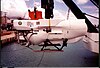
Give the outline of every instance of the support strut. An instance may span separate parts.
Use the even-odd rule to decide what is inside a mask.
[[[63,42],[62,46],[59,44],[55,44],[51,43],[49,39],[47,39],[45,40],[43,45],[39,45],[39,46],[43,46],[41,49],[41,51],[44,50],[45,47],[50,46],[55,46],[53,47],[57,48],[58,51],[61,51],[65,45],[66,47],[67,45],[67,43],[68,39],[64,39]],[[56,46],[61,46],[61,48],[60,48]]]
[[[84,14],[77,6],[72,0],[63,0],[66,5],[68,6],[75,16],[79,19],[85,19],[85,21],[88,27],[88,32],[93,32],[97,33],[98,31],[95,27],[88,19]]]

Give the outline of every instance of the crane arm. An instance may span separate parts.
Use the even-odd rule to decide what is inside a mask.
[[[84,14],[77,6],[72,0],[63,0],[63,1],[70,9],[76,17],[76,18],[81,19],[85,19],[85,21],[87,25],[88,29],[88,32],[93,32],[97,33],[98,32],[96,28],[88,19]]]

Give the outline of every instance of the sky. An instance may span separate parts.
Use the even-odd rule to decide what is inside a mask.
[[[34,6],[34,1],[39,8],[37,9],[40,9],[41,5],[41,3],[40,5],[41,0],[1,0],[1,11],[7,12],[7,15],[10,17],[15,16],[19,16],[20,15],[22,17],[26,17],[27,19],[28,15],[27,10],[29,9],[33,10]],[[93,3],[89,1],[91,0],[73,0],[73,3],[74,1],[77,5],[82,11],[82,12],[92,15],[96,17],[99,17],[99,9],[93,4],[91,4]],[[63,1],[64,0],[54,0],[54,16],[56,18],[59,16],[56,14],[55,13],[59,13],[60,15],[61,16],[65,18],[66,19],[67,18],[68,10],[69,9],[65,4]],[[94,18],[93,18],[87,16],[92,23],[94,24],[98,24],[99,20]],[[68,19],[70,20],[72,19],[76,19],[76,18],[72,12],[70,10],[69,17]],[[42,10],[44,11],[43,8]]]
[[[83,12],[94,16],[99,18],[99,14],[97,13],[99,13],[99,9],[89,0],[72,0],[76,3],[74,4],[78,4],[77,5],[82,11]],[[69,9],[65,4],[63,1],[64,0],[54,0],[54,10],[58,10],[65,18],[67,18],[68,10]],[[34,0],[25,0],[27,6],[31,8],[35,7],[34,6],[33,4],[34,4]],[[87,16],[92,23],[94,24],[98,24],[99,20],[91,17]],[[69,19],[76,19],[76,18],[72,12],[70,11],[68,20]],[[35,2],[41,3],[40,2],[41,0],[35,0]]]

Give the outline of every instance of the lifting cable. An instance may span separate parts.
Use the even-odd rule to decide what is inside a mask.
[[[49,18],[49,29],[51,25],[50,20]]]

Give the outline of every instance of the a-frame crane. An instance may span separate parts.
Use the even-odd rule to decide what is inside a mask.
[[[88,32],[96,32],[97,33],[98,32],[96,28],[88,19],[85,15],[77,6],[72,0],[63,0],[66,5],[68,6],[75,16],[79,19],[85,19],[85,21],[88,27]],[[96,3],[97,3],[97,2],[96,1]]]
[[[85,22],[86,22],[88,29],[87,31],[91,33],[94,32],[96,33],[98,32],[95,26],[88,19],[85,15],[72,0],[63,0],[63,2],[67,5],[76,17],[76,18],[78,18],[78,19],[85,19]],[[48,19],[51,18],[51,15],[53,15],[53,7],[54,7],[54,3],[53,0],[41,0],[41,7],[45,9],[45,15],[47,15],[45,16],[46,18],[48,18]],[[92,3],[95,3],[95,5],[97,5],[97,6],[100,5],[98,4],[98,0],[95,1],[95,0],[90,0]],[[48,14],[48,12],[46,12],[46,10],[48,8],[49,12],[52,12]],[[51,9],[49,9],[50,7]],[[46,7],[48,7],[46,8]],[[46,13],[47,13],[47,14]],[[47,16],[47,17],[46,16]]]

